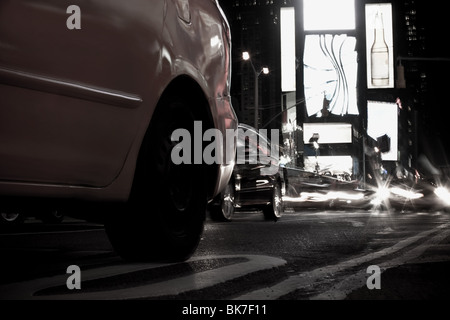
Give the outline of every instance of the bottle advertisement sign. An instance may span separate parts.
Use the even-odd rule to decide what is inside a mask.
[[[392,7],[391,3],[379,3],[375,4],[366,4],[365,10],[366,20],[366,32],[367,64],[367,83],[368,89],[394,88],[394,65],[393,38],[392,15]]]

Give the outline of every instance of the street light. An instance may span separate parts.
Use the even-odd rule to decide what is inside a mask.
[[[270,72],[268,67],[262,67],[258,72],[254,65],[251,59],[249,52],[246,51],[242,53],[242,59],[245,61],[250,61],[250,63],[254,72],[255,78],[255,96],[254,100],[255,104],[254,125],[255,129],[258,129],[259,104],[259,75],[262,73],[266,75]]]

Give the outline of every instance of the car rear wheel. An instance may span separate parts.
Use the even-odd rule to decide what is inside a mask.
[[[283,209],[282,191],[279,183],[276,183],[273,188],[271,203],[263,209],[264,216],[266,220],[271,220],[276,221],[281,217]]]
[[[63,213],[61,211],[57,210],[50,210],[50,211],[40,214],[39,217],[42,221],[43,223],[52,224],[57,224],[62,223],[65,217]]]
[[[112,244],[118,253],[126,260],[155,261],[182,261],[188,259],[193,253],[198,245],[203,229],[207,202],[204,172],[204,166],[200,164],[185,164],[175,165],[171,158],[172,151],[178,143],[171,140],[173,131],[182,128],[187,130],[194,136],[194,121],[198,119],[192,111],[196,106],[189,102],[188,98],[180,99],[173,95],[167,95],[160,107],[156,110],[144,141],[137,165],[135,179],[129,201],[123,209],[125,213],[115,212],[106,222],[106,229]]]
[[[231,221],[235,211],[235,187],[234,180],[230,179],[229,183],[221,193],[218,200],[209,206],[210,215],[212,220],[217,221]]]
[[[24,222],[25,218],[25,216],[24,215],[20,213],[2,212],[0,214],[0,225],[7,226],[19,225],[20,224]]]

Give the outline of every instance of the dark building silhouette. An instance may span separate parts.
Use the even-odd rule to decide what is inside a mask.
[[[447,12],[424,0],[404,0],[398,4],[397,22],[399,34],[398,41],[398,57],[404,68],[404,76],[406,83],[406,89],[399,89],[399,93],[404,101],[400,121],[404,142],[411,158],[411,165],[415,167],[421,167],[417,160],[421,155],[425,155],[434,165],[443,167],[448,165],[450,147],[446,112],[447,104],[446,97],[448,90],[447,78],[450,74],[450,51],[444,42],[450,30],[448,22]]]
[[[281,129],[281,115],[277,119],[276,115],[281,111],[281,84],[280,61],[280,36],[279,11],[282,6],[293,6],[294,1],[288,0],[223,0],[221,5],[228,18],[231,28],[233,43],[232,51],[233,57],[233,81],[232,85],[233,105],[241,122],[254,126],[255,96],[255,75],[250,62],[242,60],[242,52],[246,51],[250,53],[253,65],[258,72],[263,66],[268,67],[271,72],[267,75],[261,74],[258,79],[259,85],[259,127],[274,128]]]

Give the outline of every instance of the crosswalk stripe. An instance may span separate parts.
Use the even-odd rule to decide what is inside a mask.
[[[367,274],[366,270],[361,270],[361,271],[349,277],[335,285],[327,291],[310,298],[312,300],[341,300],[346,298],[348,294],[354,290],[362,287],[366,285]],[[419,257],[431,246],[440,242],[450,235],[450,230],[445,230],[424,243],[406,252],[400,256],[392,259],[378,265],[383,273],[384,272],[389,269],[399,266]]]
[[[337,273],[360,265],[368,262],[394,253],[442,229],[447,228],[450,224],[443,224],[434,229],[425,231],[417,235],[407,238],[388,248],[383,249],[379,251],[362,256],[353,258],[334,265],[325,266],[308,272],[304,272],[296,275],[291,276],[287,279],[272,286],[256,290],[237,297],[234,300],[275,300],[294,291],[304,288],[311,287],[315,283],[329,276],[332,276]]]
[[[41,290],[58,286],[65,285],[68,275],[61,275],[53,277],[39,279],[22,283],[6,285],[0,287],[0,298],[6,294],[8,299],[17,300],[98,300],[133,299],[146,298],[175,295],[185,292],[207,288],[248,274],[263,270],[270,269],[282,266],[287,263],[285,260],[274,257],[258,255],[227,255],[225,256],[205,256],[192,258],[187,262],[215,259],[238,258],[244,258],[246,261],[184,276],[165,281],[122,289],[104,291],[88,292],[83,293],[82,289],[74,292],[68,290],[68,294],[56,295],[35,296],[34,294]],[[99,268],[88,270],[82,272],[82,281],[98,279],[106,279],[111,276],[155,268],[163,266],[168,266],[171,264],[137,264],[135,265],[123,265]]]

